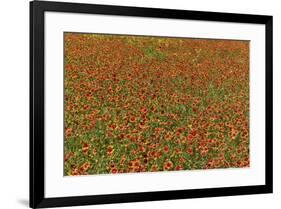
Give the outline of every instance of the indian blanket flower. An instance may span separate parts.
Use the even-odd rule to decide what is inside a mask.
[[[119,173],[189,170],[198,169],[235,168],[250,167],[250,142],[249,129],[250,125],[249,114],[249,41],[176,38],[162,37],[72,33],[68,32],[64,34],[64,154],[64,175],[121,174]]]

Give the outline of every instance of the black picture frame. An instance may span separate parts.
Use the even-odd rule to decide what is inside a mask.
[[[38,1],[34,1],[30,3],[30,207],[35,208],[84,205],[146,201],[166,200],[188,198],[242,195],[268,193],[273,193],[273,16],[240,14],[194,11],[163,9],[102,5],[71,3],[54,2]],[[265,137],[266,143],[265,150],[266,156],[265,163],[266,161],[265,185],[215,188],[150,192],[102,195],[48,198],[45,198],[44,189],[44,121],[45,116],[44,109],[44,11],[81,13],[112,15],[150,17],[195,20],[230,22],[261,24],[265,24],[265,43],[266,41],[265,53],[266,87],[266,117]]]

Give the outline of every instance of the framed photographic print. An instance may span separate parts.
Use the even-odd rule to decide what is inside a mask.
[[[32,1],[30,5],[30,207],[35,208],[160,200],[268,193],[273,192],[272,157],[272,117],[273,113],[272,102],[272,16],[132,7],[54,2]]]

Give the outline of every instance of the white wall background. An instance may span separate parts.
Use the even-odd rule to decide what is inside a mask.
[[[28,208],[28,174],[29,112],[29,3],[25,0],[18,0],[10,1],[6,0],[1,2],[0,11],[0,22],[1,26],[0,39],[0,131],[0,208],[7,209]],[[281,157],[281,93],[279,92],[281,86],[281,3],[277,0],[231,0],[227,1],[223,0],[156,0],[120,0],[116,1],[112,0],[70,0],[74,2],[135,6],[181,9],[224,12],[242,13],[265,14],[274,16],[274,194],[211,198],[135,203],[77,207],[76,208],[116,209],[120,208],[125,209],[134,208],[138,209],[155,208],[226,208],[230,209],[245,208],[278,208],[281,203],[281,165],[280,161]]]

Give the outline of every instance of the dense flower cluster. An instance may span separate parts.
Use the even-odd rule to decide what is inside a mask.
[[[64,38],[65,49],[64,112],[65,117],[64,160],[64,175],[71,175],[164,171],[240,167],[249,167],[249,42],[245,41],[152,37],[65,33]]]

